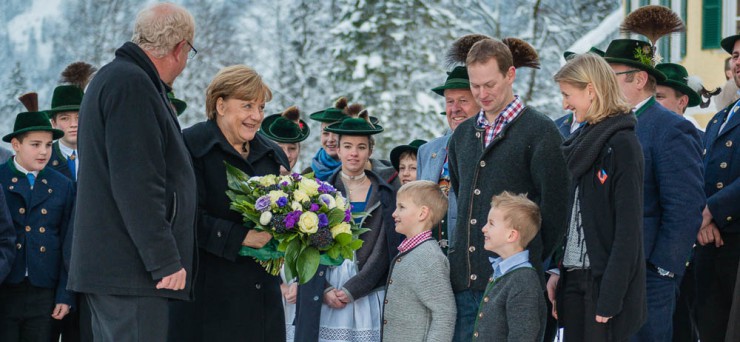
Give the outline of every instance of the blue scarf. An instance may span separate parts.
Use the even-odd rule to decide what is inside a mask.
[[[329,156],[323,148],[320,148],[319,150],[312,160],[311,164],[315,177],[320,180],[325,181],[341,166],[341,162]]]

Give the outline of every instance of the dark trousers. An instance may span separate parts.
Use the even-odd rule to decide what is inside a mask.
[[[472,340],[476,320],[478,313],[478,309],[482,300],[484,292],[482,291],[467,290],[455,294],[457,313],[455,331],[453,338],[453,342],[467,342]]]
[[[733,296],[740,257],[740,233],[722,233],[724,243],[722,247],[717,248],[712,244],[705,246],[697,246],[695,258],[696,296],[696,315],[699,337],[702,342],[724,342],[728,324],[728,320],[733,300]]]
[[[631,339],[632,342],[671,342],[673,330],[672,323],[672,319],[675,309],[681,277],[677,276],[673,278],[662,276],[655,270],[648,267],[646,271],[647,320],[637,333]]]
[[[0,285],[0,341],[31,341],[48,342],[51,337],[52,319],[51,315],[55,304],[55,289],[35,287],[26,280],[18,284],[6,284]]]
[[[113,341],[131,342],[140,341],[151,341],[155,342],[167,340],[168,320],[168,299],[159,297],[149,297],[127,296],[88,294],[84,294],[89,304],[92,320],[92,329],[94,341],[106,342]]]
[[[81,296],[77,296],[77,301],[73,311],[72,311],[60,321],[54,320],[52,331],[51,342],[93,342],[91,323],[90,310],[86,300]]]
[[[686,270],[680,285],[678,298],[676,302],[676,308],[673,317],[673,342],[698,342],[698,333],[696,327],[694,311],[695,291],[694,287],[695,281],[694,277],[693,264],[686,268]]]
[[[596,313],[595,290],[593,287],[594,281],[592,276],[590,270],[573,270],[568,272],[567,276],[561,278],[563,289],[563,304],[558,306],[563,309],[558,314],[564,328],[564,341],[569,342],[592,341],[613,341],[610,331],[611,323],[599,323],[595,321]]]

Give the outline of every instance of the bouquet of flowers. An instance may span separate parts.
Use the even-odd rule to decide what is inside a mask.
[[[349,203],[335,188],[328,183],[295,173],[284,176],[269,175],[258,177],[250,177],[240,170],[227,163],[228,195],[231,201],[231,209],[242,214],[245,224],[254,226],[257,230],[269,232],[274,238],[260,250],[243,246],[240,251],[240,255],[254,257],[271,274],[278,275],[284,262],[286,279],[298,278],[299,284],[303,284],[310,280],[316,272],[319,264],[330,265],[339,265],[346,259],[352,259],[355,251],[359,249],[363,243],[359,236],[370,229],[361,228],[354,222]]]

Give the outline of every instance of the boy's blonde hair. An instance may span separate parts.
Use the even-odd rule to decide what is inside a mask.
[[[524,248],[532,241],[539,231],[541,223],[541,217],[540,210],[537,204],[527,198],[526,194],[515,194],[505,191],[500,194],[493,196],[491,204],[492,208],[504,211],[504,216],[505,220],[511,223],[513,229],[519,232],[520,238],[520,245]]]
[[[419,206],[425,206],[429,208],[432,225],[439,223],[444,217],[447,211],[448,203],[447,196],[443,193],[438,184],[427,180],[417,180],[405,184],[397,191],[397,196],[409,196],[414,203]]]

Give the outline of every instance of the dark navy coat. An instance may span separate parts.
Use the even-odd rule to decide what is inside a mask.
[[[4,283],[16,284],[22,282],[28,269],[28,280],[33,286],[56,289],[56,303],[72,305],[74,298],[72,293],[66,290],[68,274],[65,266],[67,255],[62,250],[68,249],[71,242],[67,234],[74,202],[74,187],[72,182],[61,174],[48,167],[40,171],[32,190],[26,175],[16,169],[12,159],[0,167],[0,181],[14,225],[16,234],[16,257],[10,273]]]
[[[645,258],[649,263],[682,276],[702,220],[702,213],[705,203],[700,138],[696,129],[690,122],[668,110],[651,98],[637,113],[638,119],[636,132],[642,146],[645,161],[643,226]]]
[[[16,248],[16,235],[6,202],[4,192],[0,191],[0,285],[5,279],[5,278],[10,272],[14,261]]]
[[[52,150],[52,155],[49,161],[49,165],[55,170],[74,182],[76,181],[72,176],[71,170],[68,166],[67,158],[63,154],[60,149],[59,145],[59,141],[55,141],[53,145]]]
[[[722,132],[718,131],[735,103],[717,113],[710,121],[706,129],[704,137],[704,187],[709,209],[719,230],[723,233],[740,233],[740,145],[740,112],[732,116]]]

